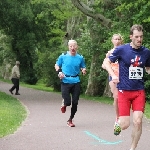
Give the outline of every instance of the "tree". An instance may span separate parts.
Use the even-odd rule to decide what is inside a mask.
[[[88,95],[102,95],[104,90],[105,84],[103,83],[107,80],[101,75],[103,74],[104,76],[105,72],[102,69],[100,63],[101,65],[104,58],[103,56],[102,58],[102,51],[106,51],[105,50],[102,43],[104,43],[109,36],[109,32],[111,32],[111,26],[112,22],[111,20],[106,18],[108,15],[108,17],[115,14],[113,12],[117,4],[111,1],[103,1],[97,2],[93,0],[89,0],[87,4],[80,2],[82,1],[76,0],[71,2],[82,12],[86,15],[88,16],[88,26],[87,26],[89,30],[91,39],[91,46],[92,50],[91,51],[91,55],[90,60],[91,58],[90,70],[87,88],[85,92]],[[112,10],[111,13],[106,11],[109,9],[108,8]],[[106,17],[100,14],[104,13],[105,12]],[[110,49],[109,47],[107,50]],[[107,30],[108,32],[105,31]],[[105,86],[108,87],[110,86]]]
[[[110,19],[105,18],[102,14],[96,13],[95,14],[94,9],[91,9],[88,5],[84,3],[79,0],[71,0],[75,7],[77,8],[83,13],[87,16],[88,16],[99,22],[103,25],[109,28],[109,26],[110,28],[112,23]],[[89,2],[93,4],[94,1],[92,0],[92,2]]]
[[[148,42],[143,44],[149,47],[148,39],[149,35],[149,24],[150,22],[149,11],[148,9],[150,4],[147,0],[139,1],[141,0],[135,1],[135,0],[131,2],[132,1],[126,0],[115,0],[99,1],[95,0],[95,5],[93,5],[90,7],[84,3],[79,0],[72,0],[72,2],[74,5],[76,7],[83,13],[88,16],[101,23],[101,25],[106,26],[104,27],[109,27],[109,32],[112,33],[112,29],[114,31],[118,31],[124,34],[125,40],[125,41],[129,42],[129,37],[128,39],[129,34],[130,33],[125,31],[129,31],[129,28],[134,24],[142,24],[144,27],[145,31],[147,31],[145,35],[145,41]],[[100,19],[98,19],[94,16],[99,16]],[[99,10],[99,15],[97,15],[97,10]],[[101,14],[105,14],[105,16],[101,16]],[[110,21],[106,21],[110,19],[112,19]],[[98,8],[98,5],[100,9],[96,9]],[[110,14],[109,12],[110,10]]]
[[[15,60],[19,60],[21,62],[21,66],[22,78],[28,83],[34,84],[37,80],[35,74],[34,65],[34,60],[36,61],[35,45],[36,43],[35,35],[32,30],[33,28],[33,20],[34,16],[31,9],[30,0],[22,1],[23,0],[15,1],[7,0],[5,1],[1,1],[0,6],[0,13],[2,17],[1,17],[0,21],[0,25],[3,29],[6,35],[8,35],[12,37],[11,39],[12,53],[15,54]]]
[[[56,38],[55,42],[57,42],[57,40],[56,36],[60,35],[59,28],[55,21],[54,23],[55,16],[52,14],[50,8],[49,10],[50,5],[42,2],[38,3],[31,2],[30,0],[16,0],[14,1],[8,0],[0,2],[0,15],[2,16],[0,19],[0,25],[3,29],[6,35],[8,35],[12,37],[11,39],[12,51],[15,55],[15,60],[19,60],[21,63],[21,68],[20,66],[22,77],[21,75],[21,80],[27,82],[25,83],[34,84],[37,82],[37,70],[35,67],[35,65],[38,60],[38,58],[37,51],[42,49],[44,52],[44,48],[49,46],[53,41],[51,40],[50,42],[50,39],[55,37]],[[53,26],[57,26],[57,30],[55,27]]]
[[[14,61],[14,56],[15,55],[11,54],[12,49],[11,44],[11,37],[8,36],[4,34],[4,33],[1,29],[0,34],[0,44],[1,42],[0,47],[0,64],[1,76],[5,79],[11,78],[10,77],[11,67],[11,63],[9,62],[14,62],[13,59]]]

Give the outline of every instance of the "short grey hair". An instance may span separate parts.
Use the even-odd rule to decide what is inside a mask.
[[[77,41],[75,40],[69,40],[68,42],[68,46],[70,43],[74,43],[77,44]]]

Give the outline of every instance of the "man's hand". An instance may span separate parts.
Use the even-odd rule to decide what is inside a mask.
[[[58,75],[59,78],[61,79],[65,77],[65,75],[61,72],[59,72]]]
[[[85,68],[81,68],[82,74],[85,75],[86,73],[86,69]]]
[[[113,83],[119,83],[119,79],[115,74],[113,77],[112,75],[112,79]]]
[[[65,77],[65,75],[63,73],[61,68],[56,64],[55,65],[55,69],[58,74],[58,77],[61,79]]]
[[[103,64],[102,63],[102,68],[105,69],[106,69],[105,65]]]

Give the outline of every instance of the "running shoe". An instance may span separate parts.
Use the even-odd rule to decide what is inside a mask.
[[[61,112],[64,113],[66,112],[66,106],[61,106]]]
[[[64,100],[63,98],[61,108],[61,112],[64,113],[66,112],[66,106],[64,104]]]
[[[67,122],[67,126],[71,127],[75,127],[75,126],[72,122],[72,120],[68,120]]]
[[[116,135],[116,136],[120,134],[121,130],[121,128],[118,123],[119,122],[115,122],[114,129],[114,135]]]
[[[9,89],[10,92],[13,96],[13,91],[12,93],[11,89]]]

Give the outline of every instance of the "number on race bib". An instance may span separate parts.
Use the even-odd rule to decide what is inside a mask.
[[[142,79],[143,77],[143,68],[139,67],[129,67],[129,79]]]

